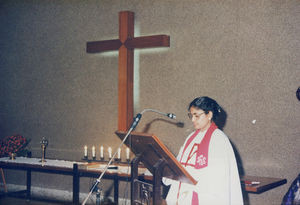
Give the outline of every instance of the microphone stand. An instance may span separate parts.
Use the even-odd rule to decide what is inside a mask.
[[[104,170],[94,184],[91,189],[88,195],[83,202],[82,205],[85,205],[90,196],[93,192],[94,190],[101,181],[101,180],[106,172],[113,161],[117,153],[119,148],[124,144],[131,132],[135,129],[139,122],[142,116],[143,111],[142,113],[138,113],[134,119],[131,126],[123,140],[119,146],[116,150],[116,151],[113,155],[104,169]]]

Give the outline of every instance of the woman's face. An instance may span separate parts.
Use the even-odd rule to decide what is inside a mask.
[[[197,107],[191,107],[190,110],[189,116],[192,121],[193,125],[195,129],[201,129],[199,130],[203,131],[207,130],[210,127],[211,123],[212,113],[210,110],[208,114],[207,114],[201,109],[195,108]]]

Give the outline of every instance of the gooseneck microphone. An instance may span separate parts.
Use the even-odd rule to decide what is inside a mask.
[[[144,109],[142,112],[138,113],[134,119],[133,120],[131,127],[132,129],[136,129],[135,128],[139,122],[143,114],[143,113],[148,112],[153,112],[166,116],[171,119],[176,119],[176,115],[172,113],[166,113],[153,109],[151,109],[147,108],[149,109]]]
[[[153,109],[145,109],[140,113],[143,114],[145,112],[151,111],[152,112],[158,113],[165,116],[169,117],[171,119],[176,119],[176,115],[172,113],[166,113]]]
[[[111,164],[115,157],[117,153],[119,148],[121,148],[124,143],[127,139],[131,132],[135,129],[139,122],[144,112],[154,112],[165,116],[171,119],[176,119],[176,115],[172,113],[166,113],[153,109],[144,109],[144,110],[136,115],[136,117],[134,117],[132,124],[126,135],[119,146],[116,150],[116,151],[112,156],[110,160],[106,166],[101,174],[93,185],[88,195],[83,202],[82,205],[85,205],[90,196],[95,189],[101,181],[101,180]]]

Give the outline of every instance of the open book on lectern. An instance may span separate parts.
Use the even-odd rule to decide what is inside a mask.
[[[167,148],[159,139],[159,138],[153,135],[145,133],[136,132],[132,132],[127,139],[125,143],[131,150],[136,156],[141,156],[141,161],[148,170],[153,174],[154,172],[153,166],[162,158],[165,162],[165,166],[163,170],[162,177],[165,177],[176,180],[186,183],[191,184],[196,184],[196,181],[185,169],[177,160],[171,152]],[[123,140],[127,133],[122,131],[116,131],[117,136],[122,140]]]

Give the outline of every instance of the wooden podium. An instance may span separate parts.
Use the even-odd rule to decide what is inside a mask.
[[[191,184],[196,184],[196,182],[192,176],[184,169],[174,156],[167,148],[159,139],[159,138],[153,135],[145,133],[132,132],[124,143],[129,147],[136,157],[132,160],[131,165],[131,204],[133,205],[138,204],[137,199],[139,193],[138,188],[138,184],[135,182],[138,182],[138,165],[141,161],[147,169],[151,172],[153,176],[152,185],[152,204],[161,204],[162,200],[161,193],[161,183],[162,177],[166,177],[172,179]],[[121,140],[123,140],[127,133],[122,131],[117,131],[116,133]]]

